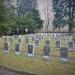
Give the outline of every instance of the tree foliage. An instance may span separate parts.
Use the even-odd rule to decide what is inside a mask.
[[[23,16],[18,16],[18,18],[16,22],[16,25],[18,25],[18,29],[19,29],[21,33],[23,29],[23,31],[27,28],[29,32],[35,32],[42,28],[43,24],[43,22],[40,17],[38,10],[33,9],[33,10],[27,13]]]
[[[55,15],[54,13],[54,17],[55,16],[53,23],[55,28],[56,27],[58,27],[62,26],[60,27],[64,26],[69,25],[70,30],[71,28],[71,27],[75,26],[74,22],[75,24],[74,20],[75,22],[74,18],[75,20],[74,14],[75,16],[75,0],[53,0],[53,7]]]
[[[65,26],[68,19],[68,13],[69,15],[67,7],[68,5],[67,6],[67,1],[65,0],[53,0],[53,7],[55,15],[54,13],[54,17],[55,16],[53,23],[55,27]]]
[[[10,35],[17,34],[25,34],[25,30],[27,27],[28,31],[28,32],[32,33],[30,32],[35,32],[42,28],[43,24],[43,22],[40,17],[38,10],[35,9],[35,8],[29,11],[24,14],[26,15],[18,15],[18,13],[16,10],[17,14],[14,13],[14,11],[15,7],[13,6],[8,7],[10,8],[6,7],[5,8],[4,1],[5,0],[0,0],[0,32],[1,34],[5,34],[9,35],[12,34]],[[30,1],[31,0],[26,0],[30,2],[27,3],[31,3],[32,0]],[[29,10],[29,8],[27,9]]]

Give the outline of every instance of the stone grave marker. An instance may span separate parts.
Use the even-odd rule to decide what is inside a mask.
[[[28,56],[34,56],[34,45],[30,44],[28,46]]]
[[[60,49],[60,60],[66,62],[68,61],[68,48],[67,47],[63,47],[61,48]]]
[[[21,47],[19,43],[17,43],[16,46],[15,50],[15,54],[19,55],[21,50]]]
[[[19,55],[21,53],[21,49],[22,43],[21,44],[22,40],[22,36],[20,35],[18,35],[18,41],[16,45],[15,52],[15,54]]]
[[[73,49],[73,42],[69,42],[68,49],[70,51],[74,50]]]
[[[60,49],[60,41],[56,41],[55,44],[56,48],[59,49]]]
[[[49,59],[50,47],[50,41],[46,41],[46,43],[43,49],[43,57]]]
[[[5,36],[4,41],[4,53],[8,53],[9,52],[8,49],[9,45],[8,44],[8,36]]]
[[[35,39],[35,48],[39,48],[39,39]]]
[[[74,46],[75,44],[75,38],[72,39]]]

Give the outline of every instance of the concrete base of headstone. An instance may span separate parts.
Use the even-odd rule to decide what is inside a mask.
[[[50,58],[49,56],[43,56],[43,58],[47,59],[51,59]]]
[[[4,53],[9,53],[9,51],[5,50],[4,49]]]
[[[35,48],[39,48],[39,46],[35,46]]]
[[[16,55],[20,55],[20,52],[15,52]]]
[[[57,48],[55,49],[59,49],[61,48]]]
[[[69,51],[73,51],[73,49],[69,48],[68,49]]]
[[[65,58],[60,58],[61,61],[63,61],[67,62],[69,60]]]
[[[31,56],[29,57],[33,56],[33,54],[29,54],[28,52],[28,56]]]

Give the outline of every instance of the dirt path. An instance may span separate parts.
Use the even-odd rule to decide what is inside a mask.
[[[33,74],[26,72],[22,72],[14,70],[1,66],[0,67],[0,75],[35,75],[37,74]]]
[[[16,72],[10,70],[4,69],[0,69],[0,75],[27,75],[25,74],[24,74]]]

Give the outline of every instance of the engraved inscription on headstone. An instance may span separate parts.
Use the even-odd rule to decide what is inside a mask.
[[[60,41],[56,41],[55,44],[57,49],[61,48],[60,47]]]
[[[34,51],[33,45],[28,45],[28,56],[33,56],[35,54],[33,53]]]
[[[73,39],[72,39],[74,46],[75,44],[75,38]]]
[[[15,50],[15,54],[19,55],[20,53],[21,47],[20,49],[20,44],[18,43],[17,42]]]
[[[46,41],[46,43],[43,49],[43,57],[48,59],[49,58],[50,48],[50,41]]]
[[[8,53],[8,43],[4,43],[4,52],[7,53]]]
[[[8,36],[5,36],[4,41],[4,52],[7,53],[8,53]]]
[[[63,47],[61,48],[60,49],[60,60],[63,61],[68,61],[68,48],[64,47]]]
[[[73,42],[69,42],[69,45],[68,50],[73,50]]]
[[[35,39],[35,48],[38,48],[39,46],[39,39]]]

